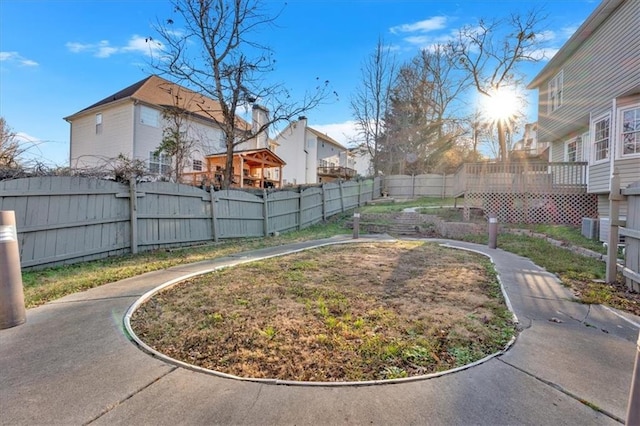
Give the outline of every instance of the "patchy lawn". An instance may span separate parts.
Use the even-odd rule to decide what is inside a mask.
[[[194,278],[157,294],[133,314],[132,325],[135,333],[148,344],[166,355],[199,366],[243,377],[304,381],[358,381],[399,378],[436,372],[467,364],[504,348],[515,333],[511,313],[507,310],[492,266],[484,256],[419,241],[394,243],[360,243],[325,247],[230,268]]]

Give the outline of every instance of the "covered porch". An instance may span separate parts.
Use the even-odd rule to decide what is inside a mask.
[[[282,188],[282,169],[286,163],[269,149],[263,148],[233,152],[232,187],[237,188]],[[204,171],[183,173],[183,182],[189,184],[197,186],[213,186],[216,190],[221,187],[226,158],[226,153],[209,155],[205,157]]]

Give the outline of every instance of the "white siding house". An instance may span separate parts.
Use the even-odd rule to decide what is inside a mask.
[[[619,171],[623,188],[632,182],[640,180],[640,30],[640,0],[603,0],[576,32],[533,80],[528,87],[539,91],[538,124],[538,140],[550,144],[549,160],[553,162],[588,162],[587,176],[588,192],[598,195],[598,216],[605,219],[608,215],[609,203],[610,179],[614,169]]]
[[[183,129],[188,139],[195,141],[184,172],[200,172],[207,155],[224,152],[224,135],[217,123],[223,119],[217,102],[157,76],[152,75],[64,119],[70,123],[70,167],[79,169],[83,168],[108,167],[121,154],[129,159],[143,161],[148,165],[150,173],[159,176],[166,175],[171,167],[171,159],[163,155],[157,156],[153,154],[162,142],[163,132],[169,125],[165,116],[166,111],[178,109],[185,115]],[[269,141],[265,133],[238,146],[238,150],[268,148]],[[255,106],[253,111],[254,127],[265,122],[268,112],[263,107]],[[241,129],[250,129],[251,125],[238,117]]]
[[[352,165],[348,149],[330,137],[308,126],[306,117],[300,117],[295,121],[289,124],[275,139],[278,144],[278,156],[288,164],[283,170],[283,183],[292,185],[315,184],[340,179],[349,179],[355,176],[355,170],[350,166]]]

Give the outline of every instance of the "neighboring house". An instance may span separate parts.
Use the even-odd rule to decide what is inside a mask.
[[[121,154],[128,159],[144,161],[150,173],[159,178],[169,175],[173,160],[164,154],[157,155],[153,154],[162,142],[164,130],[171,126],[170,113],[179,114],[181,118],[180,130],[192,144],[183,172],[191,178],[190,183],[195,183],[194,173],[200,175],[209,171],[211,161],[206,157],[225,151],[224,133],[217,123],[223,119],[218,102],[157,76],[152,75],[64,119],[71,125],[70,162],[71,168],[108,167]],[[267,133],[263,132],[256,137],[239,145],[237,151],[275,149],[276,143],[268,139]],[[238,117],[239,131],[248,131],[259,128],[268,119],[268,110],[254,105],[252,125]],[[255,174],[255,168],[250,171]]]
[[[550,143],[549,162],[588,162],[586,177],[588,192],[598,196],[598,216],[606,221],[609,215],[609,196],[611,175],[615,169],[619,172],[622,189],[640,178],[640,0],[604,0],[533,80],[527,88],[539,90],[538,131],[538,140]],[[625,204],[621,209],[622,216],[626,210]]]
[[[522,139],[515,143],[510,154],[511,158],[533,159],[534,160],[548,161],[548,153],[549,143],[539,142],[537,135],[538,131],[538,123],[526,123]]]
[[[275,138],[278,145],[278,155],[288,165],[283,170],[283,184],[295,185],[306,184],[314,184],[333,181],[339,179],[350,179],[355,177],[355,171],[351,166],[348,149],[330,137],[308,126],[306,117],[300,116],[298,120],[291,123]]]
[[[350,163],[349,167],[353,168],[358,176],[363,177],[369,177],[373,176],[373,166],[371,156],[367,149],[362,147],[357,147],[353,148],[349,148],[349,153]]]

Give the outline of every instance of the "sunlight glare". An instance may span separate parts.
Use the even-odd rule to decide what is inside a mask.
[[[502,88],[493,92],[492,96],[485,96],[483,100],[483,109],[485,113],[492,121],[507,120],[517,114],[517,113],[522,106],[522,102],[515,91],[510,89]]]

